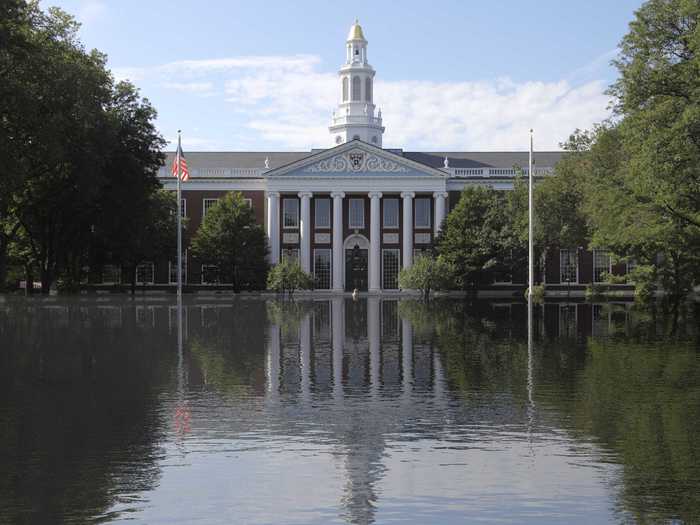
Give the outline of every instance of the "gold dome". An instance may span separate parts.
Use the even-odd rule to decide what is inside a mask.
[[[359,40],[366,41],[361,27],[357,19],[356,19],[354,24],[351,27],[348,36],[347,40]]]

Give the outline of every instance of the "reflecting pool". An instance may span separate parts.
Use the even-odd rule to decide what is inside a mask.
[[[0,523],[302,523],[519,523],[700,522],[700,308],[689,304],[674,310],[660,305],[550,303],[534,307],[531,323],[523,302],[412,301],[378,297],[283,301],[232,297],[189,298],[180,308],[171,298],[128,300],[102,297],[79,299],[2,299],[0,310]]]

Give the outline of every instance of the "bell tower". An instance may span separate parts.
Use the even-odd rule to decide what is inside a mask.
[[[333,113],[331,124],[329,128],[334,146],[356,139],[369,143],[378,147],[382,147],[382,136],[385,129],[382,125],[381,108],[375,113],[375,105],[373,101],[374,90],[373,86],[375,71],[367,60],[367,42],[357,19],[350,29],[346,43],[346,61],[339,70],[340,88],[340,100],[337,108]]]

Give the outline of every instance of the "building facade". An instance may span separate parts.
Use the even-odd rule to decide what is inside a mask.
[[[382,148],[384,128],[381,111],[374,103],[374,70],[368,59],[368,46],[361,27],[357,22],[351,27],[346,43],[345,60],[339,71],[339,103],[332,116],[329,128],[330,148],[300,152],[187,152],[190,180],[183,184],[183,213],[188,219],[188,232],[195,232],[210,206],[227,192],[240,191],[254,209],[257,220],[265,226],[269,241],[271,263],[275,264],[285,257],[297,258],[303,269],[313,275],[317,289],[339,291],[359,289],[374,292],[398,289],[398,271],[411,265],[416,254],[431,247],[447,214],[456,205],[462,188],[471,185],[484,185],[503,190],[511,189],[514,178],[519,171],[527,175],[528,152],[419,152]],[[184,274],[189,285],[216,284],[218,274],[216,268],[187,254]],[[141,280],[150,278],[153,283],[173,283],[175,270],[171,261],[166,271],[162,264],[143,267]],[[544,177],[552,172],[562,152],[537,152],[535,177]],[[170,153],[159,175],[164,187],[174,190],[176,182],[168,171],[174,154]]]

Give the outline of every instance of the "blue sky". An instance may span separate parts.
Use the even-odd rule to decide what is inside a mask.
[[[527,129],[534,127],[537,149],[554,149],[576,128],[586,128],[608,116],[608,97],[603,93],[617,73],[608,65],[640,2],[627,0],[578,2],[464,1],[376,1],[333,2],[247,1],[167,2],[159,0],[43,0],[42,6],[58,5],[82,21],[81,36],[86,46],[106,52],[116,78],[130,78],[159,111],[158,128],[171,141],[179,127],[183,130],[183,145],[186,150],[306,150],[333,145],[326,129],[339,92],[336,73],[344,58],[344,41],[352,21],[358,17],[369,42],[368,57],[376,72],[375,100],[382,109],[386,129],[383,146],[428,150],[515,150],[527,147]]]

